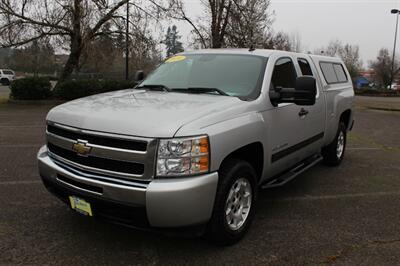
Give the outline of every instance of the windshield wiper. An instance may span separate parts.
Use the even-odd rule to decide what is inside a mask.
[[[158,91],[165,91],[170,92],[171,90],[170,88],[164,85],[160,84],[144,84],[146,85],[141,85],[135,88],[138,89],[146,89]]]
[[[215,92],[221,95],[225,96],[229,96],[228,94],[221,90],[217,88],[199,87],[188,87],[190,88],[176,89],[171,89],[174,91],[179,91],[193,93],[206,93]]]

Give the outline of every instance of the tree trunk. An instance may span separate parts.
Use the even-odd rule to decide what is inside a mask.
[[[81,37],[80,33],[71,36],[71,50],[70,54],[59,79],[60,82],[63,81],[67,80],[71,75],[75,69],[79,66],[80,59],[82,52],[84,46],[83,45],[82,37]]]
[[[212,15],[211,28],[211,48],[221,48],[221,44],[219,40],[220,40],[219,31],[219,26],[218,22],[216,18],[216,14],[214,14]],[[214,11],[212,12],[217,12],[215,11]]]
[[[81,49],[79,48],[75,50],[71,50],[71,52],[67,61],[64,67],[61,75],[59,79],[59,83],[60,82],[67,80],[72,74],[74,70],[78,67],[81,54]]]
[[[221,38],[220,37],[219,26],[217,25],[212,25],[211,30],[211,48],[221,48],[222,44],[220,41]]]
[[[213,32],[212,35],[212,48],[221,48],[222,45],[221,45],[219,33],[217,32]]]
[[[210,1],[211,19],[211,44],[212,48],[222,48],[224,42],[224,38],[226,33],[226,29],[228,22],[232,1],[228,0],[228,5],[226,6],[226,0],[216,0],[214,1]],[[225,16],[223,15],[225,11]]]
[[[59,80],[59,82],[65,81],[70,77],[74,70],[78,67],[80,58],[83,48],[83,42],[81,28],[82,9],[81,2],[83,0],[74,0],[73,23],[73,33],[71,36],[71,47],[70,45],[71,51],[69,57],[65,65]]]

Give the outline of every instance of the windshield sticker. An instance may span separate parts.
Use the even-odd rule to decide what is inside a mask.
[[[186,56],[182,56],[182,55],[180,56],[174,56],[166,60],[167,63],[169,63],[181,61],[186,59]]]

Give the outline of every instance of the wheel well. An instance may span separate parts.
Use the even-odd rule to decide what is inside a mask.
[[[258,142],[255,142],[242,147],[234,151],[227,156],[223,161],[221,165],[227,160],[233,158],[242,160],[246,161],[251,164],[256,172],[258,180],[261,177],[263,169],[264,157],[263,147],[262,143]]]
[[[345,111],[341,114],[340,119],[341,122],[342,120],[345,124],[347,129],[349,128],[350,124],[351,110],[349,109]]]

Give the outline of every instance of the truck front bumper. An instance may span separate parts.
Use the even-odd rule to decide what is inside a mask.
[[[137,227],[147,227],[168,228],[192,226],[206,223],[211,217],[218,181],[218,172],[187,178],[155,179],[148,183],[140,186],[122,185],[81,176],[57,164],[47,153],[47,147],[43,145],[37,156],[40,175],[47,189],[67,203],[69,196],[81,197],[93,205],[94,216]]]

